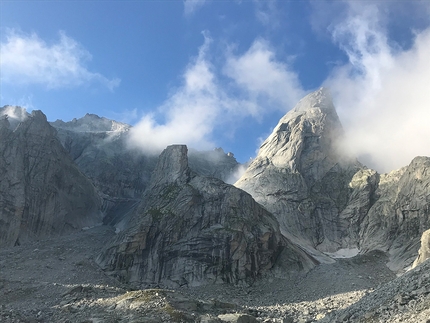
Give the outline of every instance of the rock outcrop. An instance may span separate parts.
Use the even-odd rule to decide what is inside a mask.
[[[175,145],[167,148],[160,156],[150,183],[134,216],[124,225],[124,229],[96,260],[103,269],[127,282],[145,286],[152,285],[177,286],[224,282],[235,283],[252,281],[274,266],[277,259],[282,252],[288,252],[290,257],[286,257],[290,270],[308,269],[314,265],[313,260],[282,237],[276,219],[256,202],[245,192],[212,177],[201,177],[188,168],[187,146]]]
[[[388,266],[396,272],[411,264],[416,258],[420,243],[420,238],[423,232],[430,227],[430,157],[416,157],[409,165],[391,173],[381,175],[377,189],[375,193],[376,199],[361,225],[360,240],[360,247],[363,251],[372,250],[380,250],[389,252],[391,260]]]
[[[33,111],[30,116],[24,109],[9,106],[0,109],[0,246],[10,246],[31,239],[37,239],[55,235],[59,235],[71,230],[93,225],[101,222],[100,199],[93,185],[76,167],[56,137],[56,130],[49,125],[44,114],[39,111]]]
[[[353,231],[358,232],[360,227],[350,229],[350,218],[339,215],[346,207],[352,191],[349,185],[354,175],[362,166],[356,161],[343,156],[338,150],[337,139],[344,133],[327,89],[320,89],[302,99],[293,110],[287,113],[279,122],[273,132],[261,146],[258,155],[235,185],[251,194],[256,200],[276,216],[280,224],[282,233],[291,239],[303,245],[323,251],[334,251],[340,248],[356,247],[357,241],[349,239],[349,233]]]
[[[418,256],[415,260],[412,266],[412,268],[414,268],[425,261],[430,258],[430,229],[424,232],[421,237],[421,244],[420,248],[418,252]]]

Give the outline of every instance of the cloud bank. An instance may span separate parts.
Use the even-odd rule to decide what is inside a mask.
[[[35,34],[27,35],[18,33],[11,29],[7,34],[5,42],[1,42],[1,56],[0,65],[2,82],[17,85],[37,84],[45,86],[49,89],[78,86],[89,83],[99,83],[111,90],[118,86],[120,82],[118,78],[113,79],[109,79],[98,73],[91,72],[84,66],[84,62],[91,59],[90,53],[74,40],[66,35],[64,32],[60,32],[60,37],[57,43],[50,45],[45,42]]]
[[[430,28],[416,33],[412,47],[406,50],[389,40],[382,13],[376,5],[361,5],[350,2],[346,18],[330,28],[333,40],[347,55],[349,60],[347,64],[335,68],[325,83],[331,88],[337,109],[346,131],[346,139],[343,145],[344,149],[361,160],[365,164],[380,171],[385,172],[407,165],[417,155],[430,155],[430,96],[429,92],[430,74]]]
[[[218,68],[211,62],[210,49],[212,41],[208,33],[204,33],[204,43],[199,50],[197,57],[193,58],[184,72],[182,78],[182,83],[160,107],[154,113],[145,115],[133,128],[130,134],[130,144],[148,153],[157,154],[169,144],[186,144],[195,149],[211,149],[217,146],[213,137],[214,128],[230,130],[239,118],[251,117],[259,118],[274,110],[279,110],[285,112],[300,98],[303,92],[297,80],[297,76],[291,71],[287,65],[276,60],[274,53],[264,41],[258,40],[244,53],[236,56],[231,50],[226,49],[223,66]]]

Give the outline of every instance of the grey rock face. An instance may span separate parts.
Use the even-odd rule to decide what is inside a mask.
[[[160,156],[149,186],[145,192],[139,208],[125,228],[97,259],[103,269],[125,281],[143,285],[160,284],[167,286],[192,285],[220,282],[237,283],[243,281],[252,281],[273,266],[286,245],[286,241],[281,236],[276,219],[252,199],[250,195],[215,178],[198,176],[188,168],[187,150],[186,146],[169,146]],[[299,258],[303,263],[311,258]],[[303,255],[290,251],[294,255]]]
[[[31,115],[27,114],[24,109],[5,107],[0,112],[3,116],[0,121],[0,246],[10,246],[26,240],[61,234],[71,230],[93,225],[101,222],[100,201],[95,189],[91,183],[76,167],[57,139],[55,130],[49,125],[44,114],[39,111],[33,111]],[[10,124],[9,119],[15,120]]]
[[[276,216],[280,224],[282,233],[298,243],[324,251],[332,251],[349,246],[348,234],[351,230],[348,217],[339,215],[346,206],[352,191],[349,185],[354,174],[362,168],[359,163],[342,156],[336,144],[336,139],[344,133],[328,92],[324,89],[320,89],[301,100],[296,107],[282,118],[272,133],[262,145],[257,156],[245,173],[234,185],[248,192],[260,203]]]
[[[64,122],[60,120],[51,123],[57,130],[60,141],[83,173],[92,180],[95,186],[109,199],[139,199],[146,187],[157,159],[148,157],[126,148],[127,134],[131,126],[87,113],[83,118],[75,119],[70,122]]]
[[[430,170],[430,157],[416,157],[408,166],[388,174],[381,175],[378,188],[376,192],[377,199],[370,209],[361,226],[361,238],[360,247],[363,251],[376,249],[389,252],[391,260],[389,264],[390,268],[396,271],[412,263],[417,255],[422,233],[430,227]]]
[[[188,156],[189,166],[192,170],[201,175],[206,176],[214,177],[220,179],[225,182],[230,183],[230,179],[234,173],[240,165],[236,160],[232,153],[225,153],[222,148],[217,148],[211,151],[202,151],[190,150]]]

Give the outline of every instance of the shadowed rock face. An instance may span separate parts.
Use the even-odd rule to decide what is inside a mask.
[[[0,124],[0,246],[10,246],[31,239],[48,237],[54,235],[59,235],[71,230],[93,225],[101,222],[100,201],[96,191],[91,183],[76,167],[57,139],[55,130],[49,125],[44,114],[39,111],[33,111],[31,115],[19,108],[5,107],[0,110],[1,119]]]
[[[276,216],[280,224],[282,233],[301,244],[324,251],[333,251],[343,247],[349,247],[348,235],[350,230],[349,220],[339,216],[341,212],[346,206],[352,191],[349,186],[353,175],[362,167],[358,162],[345,158],[338,151],[336,140],[344,133],[328,92],[323,88],[302,99],[293,110],[287,113],[279,122],[272,133],[262,145],[257,156],[244,174],[234,185],[251,194],[256,200]],[[360,231],[357,227],[354,231]]]
[[[125,228],[97,259],[98,263],[108,272],[117,276],[125,281],[144,285],[159,284],[167,286],[192,285],[219,282],[237,283],[241,281],[252,281],[272,267],[287,244],[286,240],[281,236],[276,219],[252,199],[250,195],[217,179],[198,176],[188,168],[187,147],[178,145],[168,147],[160,156],[149,186],[143,196],[142,202],[137,211]],[[290,265],[298,269],[311,258],[290,250],[296,256]]]
[[[377,249],[389,252],[391,260],[388,264],[391,269],[397,271],[412,263],[416,257],[420,242],[420,238],[423,232],[430,227],[430,157],[415,157],[409,165],[391,173],[380,175],[379,185],[375,193],[377,199],[370,209],[361,226],[361,237],[360,246],[364,251]]]
[[[137,148],[129,148],[129,131],[133,128],[126,124],[107,119],[93,114],[88,114],[81,118],[66,122],[58,120],[50,124],[56,128],[60,141],[79,168],[93,183],[98,190],[103,194],[103,210],[106,215],[104,219],[105,224],[115,225],[131,213],[139,202],[150,181],[151,174],[157,164],[157,156],[145,154]],[[228,179],[238,166],[237,160],[230,154],[226,154],[220,148],[212,151],[203,152],[193,151],[190,157],[190,167],[199,174],[216,177],[224,180]]]
[[[114,208],[116,203],[127,203],[123,200],[139,200],[146,187],[156,163],[156,158],[145,156],[135,151],[127,149],[127,135],[131,126],[91,114],[87,114],[82,118],[66,122],[58,120],[50,124],[56,128],[61,143],[82,172],[92,181],[99,191],[105,194],[105,201],[108,214],[110,207]]]

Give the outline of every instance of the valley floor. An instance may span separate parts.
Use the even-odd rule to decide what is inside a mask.
[[[101,226],[67,236],[25,244],[15,247],[0,249],[0,322],[79,322],[83,323],[110,322],[224,322],[220,320],[235,322],[313,322],[319,320],[333,322],[337,320],[354,321],[354,316],[332,319],[328,319],[375,290],[385,286],[396,277],[385,265],[387,260],[384,254],[376,252],[348,259],[342,259],[333,264],[320,265],[310,272],[299,277],[282,278],[278,277],[266,277],[251,286],[233,286],[219,285],[171,290],[160,289],[132,290],[100,270],[94,262],[94,258],[104,245],[115,234],[110,227]],[[418,316],[408,321],[402,321],[374,316],[357,318],[356,322],[428,322]],[[239,321],[240,315],[234,313],[246,314]],[[404,308],[405,313],[408,309],[408,303]],[[420,312],[425,313],[426,307]]]

